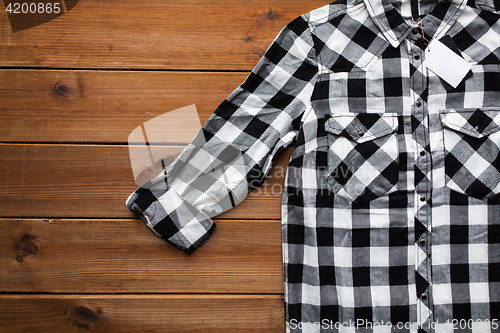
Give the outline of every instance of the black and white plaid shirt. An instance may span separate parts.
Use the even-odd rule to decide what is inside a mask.
[[[284,28],[244,83],[220,105],[194,140],[162,174],[133,193],[127,202],[158,235],[189,252],[206,242],[215,225],[211,218],[236,205],[264,179],[277,152],[294,142],[295,147],[288,166],[282,204],[283,251],[287,332],[436,332],[500,332],[500,83],[500,2],[496,0],[403,1],[399,0],[340,0],[295,19]],[[426,68],[428,41],[440,40],[473,67],[456,88]]]

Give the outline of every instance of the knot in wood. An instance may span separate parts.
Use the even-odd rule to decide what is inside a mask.
[[[68,87],[59,82],[57,82],[54,87],[55,91],[60,95],[62,96],[66,96],[69,91]]]
[[[35,237],[33,235],[29,234],[24,234],[21,238],[19,243],[18,244],[17,248],[18,248],[16,261],[17,260],[19,262],[23,261],[25,257],[32,256],[36,255],[38,253],[38,249],[35,243],[34,242]]]
[[[26,246],[22,247],[22,251],[29,255],[37,255],[35,254],[39,251],[38,250],[35,246],[31,245],[24,245]]]
[[[34,237],[33,236],[29,234],[26,234],[22,236],[21,239],[22,242],[28,242],[32,240],[33,240]]]
[[[73,324],[79,327],[86,328],[90,328],[90,325],[94,323],[98,320],[98,316],[95,314],[96,313],[87,307],[79,306],[72,309],[69,314],[69,318]]]

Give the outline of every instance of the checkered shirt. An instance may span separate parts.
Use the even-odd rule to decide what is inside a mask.
[[[296,18],[282,30],[247,79],[215,111],[192,142],[163,173],[131,194],[127,203],[159,236],[189,252],[206,242],[215,225],[211,218],[236,205],[266,177],[275,154],[294,142],[294,149],[288,165],[282,202],[282,234],[287,332],[396,332],[477,333],[500,332],[500,104],[500,3],[496,0],[469,0],[417,1],[421,22],[411,19],[414,8],[408,0],[340,0]],[[473,67],[456,89],[425,67],[428,41],[443,41]]]

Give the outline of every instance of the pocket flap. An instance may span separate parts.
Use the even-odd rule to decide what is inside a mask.
[[[468,108],[458,109],[454,109],[442,110],[440,115],[443,126],[470,136],[477,138],[482,138],[500,130],[500,108]]]
[[[362,113],[355,114],[331,115],[325,123],[325,130],[330,133],[341,136],[343,136],[355,142],[360,143],[375,139],[392,133],[396,131],[398,127],[398,118],[397,114]]]

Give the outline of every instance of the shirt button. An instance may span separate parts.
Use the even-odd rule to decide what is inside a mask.
[[[413,28],[412,30],[412,34],[415,35],[419,34],[418,33],[418,28]]]
[[[422,294],[421,297],[422,300],[426,300],[427,299],[427,295],[426,294]]]
[[[424,202],[425,200],[426,202],[426,198],[423,196],[421,196],[420,199],[420,201]]]
[[[420,239],[419,241],[420,245],[423,245],[421,246],[425,245],[426,242],[425,239]]]
[[[423,106],[422,105],[422,104],[421,100],[417,100],[416,102],[416,106],[419,107]]]
[[[482,130],[483,129],[479,126],[476,126],[475,129],[476,131],[481,132]]]
[[[415,60],[419,60],[420,59],[420,55],[419,54],[415,54],[414,57]]]
[[[421,150],[419,154],[421,155],[419,156],[425,156],[426,153],[425,150]]]
[[[358,134],[360,137],[364,136],[365,133],[361,130],[358,132]]]

